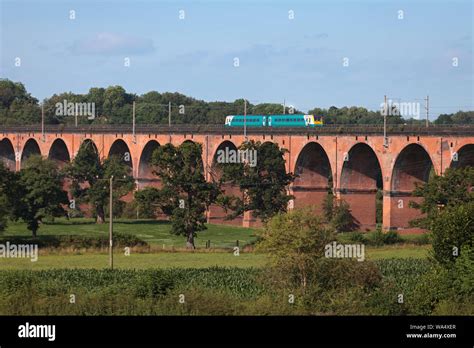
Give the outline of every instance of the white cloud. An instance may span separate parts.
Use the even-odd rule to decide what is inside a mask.
[[[134,37],[106,32],[99,33],[94,37],[81,40],[76,40],[71,47],[71,52],[75,54],[90,55],[110,55],[133,54],[138,55],[149,54],[155,51],[152,39]]]

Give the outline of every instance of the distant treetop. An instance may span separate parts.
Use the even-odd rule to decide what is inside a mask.
[[[70,92],[55,94],[44,100],[45,123],[50,124],[75,124],[75,117],[59,113],[58,104],[71,108],[78,107],[73,110],[83,110],[89,106],[93,105],[94,118],[81,115],[77,117],[78,124],[130,124],[132,120],[132,104],[136,102],[136,123],[141,124],[168,124],[169,104],[171,102],[171,118],[173,124],[223,124],[227,115],[244,113],[244,99],[238,99],[232,102],[218,101],[208,102],[177,93],[151,91],[141,95],[129,93],[121,86],[110,86],[106,88],[90,88],[88,94],[77,94]],[[6,125],[27,124],[37,124],[41,122],[41,106],[38,100],[30,95],[22,83],[11,81],[7,79],[0,79],[0,124]],[[315,107],[307,113],[324,117],[325,124],[383,124],[383,117],[379,111],[372,111],[365,108],[355,106],[338,108],[332,105],[329,109]],[[474,111],[459,111],[453,114],[442,114],[433,122],[437,124],[474,124]],[[283,105],[275,103],[253,104],[247,101],[247,114],[283,114]],[[388,124],[421,123],[425,120],[405,119],[396,113],[387,117]],[[285,113],[302,113],[302,111],[285,107]]]

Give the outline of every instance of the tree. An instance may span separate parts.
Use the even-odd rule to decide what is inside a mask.
[[[131,105],[135,97],[131,94],[127,93],[123,87],[119,86],[108,86],[105,90],[102,95],[99,96],[99,100],[103,101],[102,107],[102,111],[107,120],[108,123],[118,124],[129,123],[131,122],[132,113],[132,109]]]
[[[29,103],[37,103],[38,101],[36,98],[32,97],[30,93],[27,92],[23,84],[19,82],[14,82],[7,79],[0,79],[0,103],[2,107],[8,108],[12,105],[14,101]]]
[[[257,250],[265,252],[269,255],[272,265],[286,275],[295,278],[302,288],[305,289],[307,285],[311,270],[319,259],[324,257],[325,246],[334,240],[334,236],[330,230],[324,228],[319,218],[313,215],[310,209],[296,209],[286,213],[279,213],[269,220],[260,236],[261,240],[257,243]]]
[[[413,193],[414,196],[423,198],[420,203],[410,202],[410,206],[420,210],[426,216],[411,221],[412,225],[418,226],[429,229],[431,233],[433,252],[433,257],[441,264],[445,265],[452,264],[458,255],[462,247],[466,245],[472,248],[474,240],[474,193],[472,189],[474,186],[474,168],[470,167],[464,168],[448,169],[443,176],[434,175],[427,183],[417,186]]]
[[[203,174],[204,170],[201,157],[202,151],[201,145],[189,142],[185,142],[177,147],[171,144],[167,144],[158,148],[153,152],[151,163],[155,168],[154,172],[161,179],[162,187],[157,189],[157,204],[165,214],[169,215],[172,224],[171,233],[178,235],[186,236],[186,244],[188,248],[195,248],[194,240],[197,232],[207,229],[205,225],[206,220],[205,213],[211,204],[215,202],[221,192],[218,184],[213,182],[207,182]]]
[[[44,102],[45,122],[51,124],[56,124],[60,123],[67,124],[75,124],[76,117],[67,116],[63,114],[61,115],[57,115],[58,110],[57,105],[58,103],[62,105],[64,102],[69,103],[81,103],[86,101],[83,95],[68,92],[68,93],[55,94],[49,98],[45,99]],[[85,117],[77,117],[79,123],[87,123],[88,119]],[[62,110],[65,112],[68,110]]]
[[[14,82],[7,79],[0,79],[0,122],[6,124],[18,124],[39,123],[41,119],[40,108],[38,104],[38,100],[30,95],[26,90],[23,84],[18,82]]]
[[[358,227],[350,211],[350,207],[348,203],[343,200],[336,200],[333,194],[329,193],[325,198],[323,202],[323,214],[325,219],[331,226],[336,232],[345,232],[352,231]]]
[[[132,169],[120,158],[116,156],[111,156],[102,163],[99,158],[93,143],[85,141],[81,146],[77,154],[72,163],[65,167],[65,173],[71,180],[71,192],[73,197],[76,201],[76,205],[80,203],[88,203],[92,205],[94,214],[96,215],[96,222],[100,224],[105,222],[105,213],[109,198],[109,180],[112,175],[114,177],[113,190],[113,197],[115,204],[125,195],[133,189],[134,180],[130,174]]]
[[[411,222],[412,225],[427,228],[429,227],[431,219],[436,216],[443,207],[460,205],[474,200],[474,193],[470,188],[474,187],[474,167],[457,168],[448,168],[443,176],[433,175],[428,182],[417,186],[413,192],[413,196],[423,198],[422,203],[410,202],[410,206],[420,210],[426,216],[416,219]]]
[[[358,226],[351,213],[349,204],[342,200],[336,202],[334,209],[332,218],[331,223],[336,232],[347,232],[355,230]]]
[[[32,231],[33,237],[36,237],[39,225],[44,218],[50,216],[63,216],[65,212],[62,206],[69,203],[66,192],[62,188],[62,176],[59,172],[55,162],[51,160],[45,159],[38,155],[33,155],[26,160],[24,168],[20,171],[18,184],[18,203],[15,208],[15,216],[24,220],[27,224],[28,229]]]
[[[334,193],[333,195],[332,192],[327,194],[323,201],[322,206],[323,216],[326,222],[330,223],[333,217],[335,204]]]
[[[9,171],[2,161],[0,161],[0,232],[6,228],[7,224],[8,217],[12,215],[15,203],[15,199],[18,197],[17,186],[18,175],[16,173]]]
[[[158,204],[156,203],[160,201],[160,191],[153,187],[146,187],[138,191],[136,191],[134,195],[137,207],[141,217],[148,218],[156,218],[157,216]],[[170,216],[171,215],[172,211],[169,211]]]
[[[95,107],[96,118],[92,121],[85,117],[78,118],[78,123],[109,124],[127,124],[131,123],[132,103],[136,100],[136,123],[168,124],[168,103],[172,103],[171,116],[173,124],[223,124],[226,115],[244,114],[245,99],[238,99],[232,102],[218,101],[207,102],[179,93],[150,91],[140,96],[128,92],[121,86],[116,85],[105,88],[97,87],[90,88],[87,94],[80,94],[69,92],[59,92],[44,100],[45,108],[46,124],[73,124],[76,120],[71,117],[59,117],[55,115],[55,104],[65,99],[71,102],[79,102],[94,103]],[[41,109],[37,100],[28,93],[23,84],[5,79],[0,79],[0,122],[7,124],[26,124],[39,123],[41,119]],[[308,111],[308,113],[323,117],[326,124],[374,124],[383,125],[383,118],[380,110],[373,111],[359,106],[340,107],[332,106],[327,109],[316,107]],[[441,114],[434,124],[474,124],[474,111],[459,111],[452,114]],[[283,105],[275,103],[262,103],[254,105],[247,101],[247,114],[283,114]],[[387,124],[422,124],[424,120],[408,119],[403,119],[396,104],[390,104],[390,114],[387,118]],[[290,107],[286,105],[285,114],[291,113]],[[302,111],[295,109],[294,114],[302,113]]]
[[[452,264],[458,257],[462,248],[465,247],[474,248],[474,201],[457,205],[451,205],[434,216],[431,217],[429,227],[431,231],[432,249],[432,256],[441,264],[445,265]]]
[[[96,115],[98,118],[102,117],[103,113],[103,109],[104,99],[105,89],[103,88],[90,88],[86,98],[88,102],[94,103],[95,107],[95,111]]]
[[[276,114],[283,114],[283,105],[281,104],[269,103],[262,103],[250,107],[249,110],[250,110],[252,114],[261,114],[265,115]],[[294,114],[301,114],[302,112],[293,107],[291,110],[291,106],[285,106],[285,114],[289,114],[290,112]]]
[[[239,151],[250,159],[254,158],[254,164],[247,160],[247,163],[219,163],[223,173],[221,180],[239,187],[244,194],[244,198],[236,197],[232,197],[228,202],[227,206],[232,212],[231,217],[242,215],[244,211],[252,211],[253,216],[259,218],[263,221],[266,221],[278,213],[282,212],[286,212],[289,201],[295,197],[287,194],[289,185],[294,181],[295,175],[286,172],[285,161],[284,156],[287,150],[279,148],[278,144],[272,143],[263,143],[252,141],[243,144],[239,147]]]

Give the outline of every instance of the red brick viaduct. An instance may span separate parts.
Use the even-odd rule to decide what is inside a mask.
[[[249,140],[264,142],[274,142],[287,149],[286,160],[287,171],[299,175],[289,191],[295,196],[293,207],[315,205],[317,211],[328,191],[329,180],[331,176],[335,194],[349,203],[352,214],[362,230],[373,229],[376,223],[376,189],[383,189],[383,228],[388,229],[408,229],[409,221],[419,215],[419,211],[409,207],[409,200],[417,200],[410,195],[416,183],[427,181],[432,167],[438,175],[453,166],[474,166],[474,128],[450,129],[431,127],[411,130],[407,127],[389,130],[385,144],[382,129],[367,127],[351,128],[293,129],[249,129],[247,135]],[[188,140],[202,144],[203,152],[202,157],[206,178],[210,179],[218,149],[238,147],[245,139],[243,130],[211,126],[175,126],[171,128],[155,126],[140,126],[134,135],[130,127],[74,128],[48,126],[43,133],[40,127],[0,127],[0,157],[11,170],[19,170],[26,158],[32,154],[40,154],[60,162],[68,162],[73,159],[83,142],[92,141],[101,159],[114,154],[122,155],[130,153],[133,174],[137,181],[137,187],[156,184],[156,180],[148,163],[153,150],[163,144],[170,142],[176,146]],[[249,213],[232,221],[223,221],[224,213],[219,207],[211,207],[208,216],[210,222],[236,224],[250,226],[257,223]]]

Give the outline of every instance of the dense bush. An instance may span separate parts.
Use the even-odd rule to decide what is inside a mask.
[[[361,243],[365,244],[369,241],[367,239],[362,233],[358,232],[352,232],[354,233],[350,233],[349,238],[350,241],[353,242]]]
[[[453,264],[445,265],[436,264],[431,270],[422,276],[414,294],[413,311],[417,313],[424,314],[455,315],[474,315],[474,249],[465,245],[461,250],[460,254]]]
[[[345,288],[356,286],[366,289],[371,289],[376,287],[381,281],[381,274],[376,264],[371,261],[360,262],[356,260],[348,259],[337,259],[323,258],[318,261],[314,270],[314,276],[313,283],[324,289]]]
[[[431,226],[433,253],[433,257],[440,263],[446,265],[454,262],[459,254],[462,246],[474,247],[474,201],[466,204],[462,204],[446,208],[442,212],[432,219]]]
[[[403,242],[403,240],[396,231],[389,231],[385,233],[379,228],[372,234],[368,240],[368,244],[379,246],[399,243]]]
[[[311,214],[309,209],[296,209],[284,214],[278,214],[269,220],[260,236],[262,238],[257,245],[257,250],[268,253],[270,257],[270,265],[276,268],[291,282],[299,285],[300,287],[305,288],[310,282],[317,261],[324,256],[324,250],[326,245],[334,240],[332,231],[325,228],[318,217]]]

